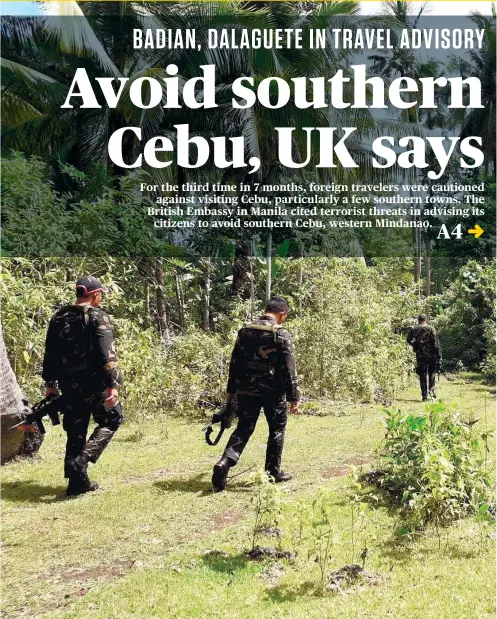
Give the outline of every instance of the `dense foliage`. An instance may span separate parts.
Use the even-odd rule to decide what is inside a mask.
[[[424,415],[403,414],[401,410],[385,410],[384,424],[386,429],[385,438],[381,446],[379,460],[378,482],[399,504],[408,529],[413,530],[432,522],[436,527],[444,526],[469,514],[487,512],[491,485],[485,465],[486,452],[485,438],[469,420],[465,421],[457,410],[442,403],[427,405]]]
[[[310,259],[305,261],[302,283],[294,295],[296,318],[290,322],[289,328],[294,336],[299,372],[308,392],[314,396],[361,399],[372,402],[383,394],[392,395],[405,378],[410,356],[402,335],[394,332],[398,320],[408,320],[418,309],[415,286],[399,287],[398,282],[390,290],[388,277],[382,268],[368,267],[362,261],[350,259],[338,260]],[[287,281],[302,265],[289,263],[283,271],[282,278]],[[282,282],[278,287],[284,293],[286,288]]]
[[[57,307],[72,301],[74,281],[82,271],[99,275],[111,289],[104,303],[114,323],[120,361],[125,377],[122,394],[129,417],[142,418],[150,415],[198,413],[222,402],[231,351],[239,326],[260,313],[262,305],[256,298],[262,291],[265,264],[257,260],[254,264],[254,298],[247,301],[230,298],[225,283],[226,261],[211,265],[214,285],[211,293],[208,325],[202,324],[202,310],[205,300],[201,293],[203,269],[173,262],[163,265],[161,290],[148,280],[143,264],[125,260],[83,259],[13,259],[3,261],[2,288],[5,340],[12,364],[20,383],[33,400],[41,396],[42,385],[40,375],[46,329],[51,315]],[[303,259],[278,261],[275,291],[289,298],[292,308],[288,327],[294,338],[304,397],[375,401],[380,394],[392,395],[405,379],[410,356],[402,334],[394,332],[399,321],[406,320],[419,310],[412,277],[408,275],[409,284],[394,282],[394,271],[382,265],[368,267],[358,259]],[[160,292],[166,301],[168,338],[161,331],[156,292]],[[398,267],[398,277],[404,278],[410,267],[407,263],[403,269]],[[183,268],[183,279],[178,280],[178,268]]]
[[[434,309],[438,314],[434,323],[439,332],[444,360],[452,367],[462,366],[472,369],[482,369],[492,381],[495,376],[495,261],[488,261],[482,264],[471,261],[461,268],[442,296],[434,304]]]
[[[198,171],[176,165],[158,169],[146,166],[128,175],[110,160],[107,147],[110,134],[119,126],[141,125],[144,140],[162,134],[173,137],[175,125],[188,123],[193,134],[246,137],[246,155],[260,157],[264,164],[256,180],[276,184],[291,180],[367,182],[380,180],[369,156],[371,138],[381,135],[403,136],[432,131],[481,136],[486,158],[481,170],[466,170],[454,179],[455,169],[446,180],[487,183],[486,215],[479,220],[487,234],[476,244],[473,238],[458,240],[457,247],[436,238],[437,225],[420,233],[414,243],[410,231],[381,229],[304,231],[295,229],[273,232],[275,245],[290,238],[295,256],[302,250],[344,256],[408,255],[415,248],[415,276],[418,281],[425,271],[427,295],[443,283],[432,277],[431,261],[440,256],[452,255],[480,257],[491,255],[494,248],[493,187],[488,182],[495,177],[495,29],[493,19],[476,14],[468,18],[485,34],[480,49],[463,56],[427,58],[399,45],[395,35],[393,47],[368,58],[368,73],[389,80],[404,76],[416,81],[427,77],[459,74],[481,79],[484,107],[464,114],[448,107],[448,101],[438,92],[436,112],[414,107],[401,111],[390,110],[388,118],[352,108],[319,110],[307,108],[304,115],[292,102],[277,110],[256,104],[248,115],[230,107],[229,86],[236,75],[253,75],[256,84],[274,74],[288,81],[296,75],[328,77],[366,60],[358,50],[343,49],[332,52],[292,49],[218,49],[213,56],[206,45],[194,50],[176,49],[172,56],[167,50],[133,47],[127,34],[147,21],[157,28],[204,31],[235,23],[249,31],[299,28],[305,36],[310,29],[332,30],[369,24],[370,17],[361,15],[360,2],[346,2],[198,3],[124,3],[117,12],[113,3],[72,3],[61,19],[4,17],[0,31],[2,46],[2,156],[9,159],[12,150],[24,153],[28,160],[17,154],[4,168],[3,255],[17,256],[92,255],[172,255],[173,251],[218,253],[228,242],[226,231],[212,230],[181,237],[146,226],[143,206],[147,200],[135,192],[140,180],[152,183],[198,181]],[[138,110],[131,104],[128,88],[112,109],[63,108],[76,69],[84,65],[89,74],[136,81],[146,75],[159,80],[166,65],[173,60],[183,81],[198,74],[198,67],[216,63],[218,107],[207,114],[195,114],[183,106],[173,110],[160,107]],[[290,178],[276,156],[273,127],[327,126],[357,128],[347,144],[360,165],[360,175],[351,169],[336,167],[331,178],[325,168],[310,166],[309,170],[293,170]],[[414,29],[426,6],[401,1],[387,2],[374,22],[396,29]],[[393,173],[397,181],[429,182],[420,169],[414,177],[399,169],[381,172],[382,181]],[[224,171],[223,181],[250,183],[254,181],[245,168]],[[293,157],[305,160],[305,140],[296,133],[292,145]],[[209,164],[202,171],[203,180],[219,179],[219,170]],[[252,239],[232,229],[229,236],[239,246]],[[129,144],[130,156],[138,155],[138,143]],[[50,186],[41,183],[40,175],[50,178]],[[351,189],[340,197],[352,200]],[[449,223],[437,217],[432,223]],[[318,155],[312,148],[312,164]]]
[[[2,251],[4,255],[21,256],[58,256],[79,255],[84,247],[84,255],[132,255],[139,251],[140,255],[157,253],[161,247],[165,252],[168,245],[150,234],[145,206],[147,199],[138,191],[139,183],[135,177],[129,175],[115,181],[101,169],[89,176],[68,165],[62,166],[58,176],[68,184],[69,191],[56,191],[50,178],[50,167],[36,156],[25,158],[21,153],[16,152],[2,159],[2,220],[3,224]]]

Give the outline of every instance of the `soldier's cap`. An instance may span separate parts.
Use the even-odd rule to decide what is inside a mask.
[[[78,279],[76,283],[76,292],[78,296],[88,296],[95,293],[99,291],[106,293],[108,292],[108,289],[102,285],[100,281],[96,277],[90,276],[83,276]]]

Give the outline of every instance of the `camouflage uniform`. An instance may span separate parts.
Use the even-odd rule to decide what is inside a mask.
[[[229,440],[223,455],[236,464],[255,428],[262,407],[269,427],[265,469],[272,473],[280,470],[285,431],[287,420],[287,401],[298,401],[300,397],[292,340],[289,333],[277,324],[272,317],[264,316],[240,329],[232,355],[227,390],[229,394],[236,394],[237,402],[238,425]]]
[[[53,316],[48,329],[43,367],[43,378],[49,387],[58,385],[63,397],[63,427],[67,434],[65,461],[65,477],[70,477],[75,470],[75,460],[83,454],[87,460],[95,463],[123,421],[122,407],[119,403],[109,410],[103,404],[102,394],[107,388],[116,387],[121,383],[121,377],[117,362],[112,330],[109,319],[104,310],[86,304],[64,306]],[[89,439],[85,439],[92,414],[97,425]]]
[[[435,375],[440,363],[441,355],[440,347],[437,334],[435,330],[431,325],[424,323],[412,328],[407,337],[407,342],[412,346],[415,353],[417,362],[416,371],[419,377],[422,396],[422,400],[427,400],[430,392],[434,392],[435,386]]]

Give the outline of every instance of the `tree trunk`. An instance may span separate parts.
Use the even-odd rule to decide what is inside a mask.
[[[254,262],[253,257],[249,257],[250,265],[250,321],[254,320],[254,314],[255,294],[254,270],[253,268]]]
[[[176,271],[175,275],[176,287],[176,291],[178,310],[178,314],[180,325],[182,330],[186,330],[186,322],[184,310],[184,301],[181,283],[181,272]]]
[[[271,298],[272,280],[272,236],[269,232],[267,236],[266,251],[266,303]]]
[[[157,318],[158,328],[164,343],[168,347],[171,343],[171,338],[169,326],[169,322],[167,312],[167,302],[165,294],[164,284],[163,257],[158,257],[155,261],[155,265],[154,274],[156,290]]]
[[[421,244],[420,237],[420,230],[416,228],[413,228],[413,243],[414,261],[414,265],[413,274],[415,283],[419,282],[421,278],[422,272]],[[417,220],[416,216],[413,216],[413,221]]]
[[[150,316],[151,312],[150,311],[150,286],[148,281],[146,281],[145,284],[145,300],[146,308],[147,324],[149,324]]]
[[[301,243],[299,249],[299,264],[297,274],[297,284],[300,288],[303,282],[303,263],[304,247],[303,243]]]
[[[232,296],[238,296],[243,299],[248,299],[250,294],[250,284],[248,274],[250,271],[250,262],[249,258],[250,254],[250,244],[248,240],[238,242],[235,249],[235,256],[232,271],[233,275],[231,292]]]
[[[432,272],[431,274],[432,269],[431,258],[431,240],[428,238],[425,239],[426,255],[425,262],[426,266],[425,285],[425,296],[427,297],[431,296],[431,280]]]
[[[421,260],[420,241],[420,237],[418,228],[414,227],[412,229],[412,236],[414,255],[414,270],[413,272],[414,280],[417,284],[421,278]],[[411,218],[412,222],[418,221],[416,215],[412,215]],[[413,192],[411,187],[409,193],[410,198],[414,197],[413,196]]]
[[[206,332],[210,330],[210,307],[211,285],[211,260],[209,256],[206,260],[206,264],[204,284],[204,295],[203,318],[203,328]]]
[[[7,462],[22,453],[25,436],[25,431],[16,429],[9,430],[10,427],[22,421],[24,409],[23,395],[10,364],[4,342],[2,330],[0,328],[0,408],[1,430],[1,463]],[[39,448],[41,441],[36,447]]]

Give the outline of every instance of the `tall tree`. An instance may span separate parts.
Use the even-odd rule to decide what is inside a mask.
[[[492,4],[492,18],[473,12],[470,18],[477,27],[484,32],[483,44],[481,48],[468,51],[469,60],[465,57],[454,57],[449,68],[454,69],[464,78],[471,77],[477,77],[481,82],[482,108],[454,110],[454,121],[461,126],[461,138],[473,135],[480,136],[482,140],[483,151],[485,156],[484,171],[485,176],[495,176],[496,168],[496,63],[496,30],[495,26],[496,12],[495,4]]]

